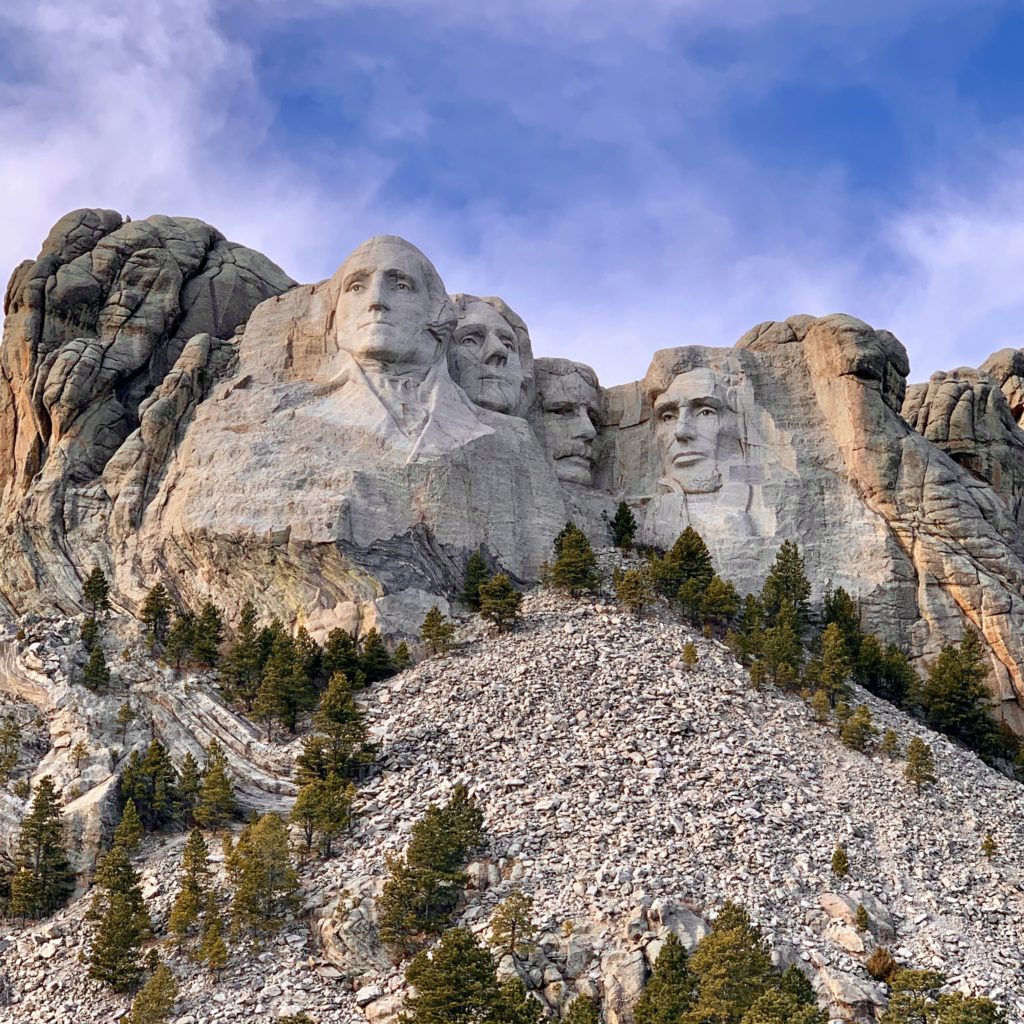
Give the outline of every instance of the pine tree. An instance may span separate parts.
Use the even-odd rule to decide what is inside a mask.
[[[858,682],[875,695],[900,707],[904,706],[917,683],[917,676],[904,653],[893,644],[883,647],[877,638],[871,635],[865,635],[861,638],[855,668],[855,674]]]
[[[217,665],[220,657],[220,648],[223,641],[223,620],[220,612],[212,602],[207,601],[203,605],[195,622],[192,643],[192,653],[199,664],[213,667]]]
[[[95,692],[103,691],[109,685],[111,676],[102,647],[97,643],[91,650],[89,658],[83,671],[82,681],[87,688]]]
[[[850,664],[857,664],[860,647],[864,634],[861,628],[859,611],[854,600],[844,588],[840,587],[826,592],[823,603],[823,624],[826,628],[830,625],[836,625],[843,637],[846,648],[846,655]]]
[[[389,653],[378,630],[374,627],[363,637],[360,645],[359,666],[366,678],[367,682],[371,683],[385,679],[394,674],[394,667]]]
[[[516,890],[498,906],[491,920],[491,944],[503,955],[507,954],[520,959],[526,959],[536,943],[536,929],[532,922],[533,908],[533,899]]]
[[[358,688],[357,675],[359,671],[359,658],[357,645],[352,635],[344,630],[337,628],[329,632],[324,649],[323,663],[324,671],[329,680],[333,675],[340,673],[346,677],[353,688]]]
[[[699,617],[720,631],[725,629],[729,622],[736,617],[740,610],[740,598],[733,583],[715,575],[702,595],[699,608]]]
[[[323,661],[324,653],[323,649],[309,633],[305,626],[299,626],[296,632],[295,639],[296,654],[306,677],[315,688],[324,682],[323,669]]]
[[[900,752],[898,736],[895,731],[891,729],[887,729],[884,733],[879,748],[879,753],[888,758],[894,758],[898,757]]]
[[[692,670],[698,661],[698,652],[695,644],[691,641],[687,641],[684,645],[682,651],[682,661],[687,670]]]
[[[726,641],[737,657],[743,664],[748,665],[762,653],[764,629],[764,614],[759,598],[749,593],[744,600],[736,627],[727,633]]]
[[[162,643],[166,638],[172,607],[172,602],[163,584],[158,582],[149,590],[142,606],[140,616],[143,623],[148,627],[151,639],[155,643]]]
[[[185,611],[178,614],[168,634],[165,645],[166,654],[173,661],[175,669],[179,670],[183,662],[192,656],[196,635],[196,620],[191,612]]]
[[[870,927],[870,919],[867,911],[863,904],[858,904],[855,914],[855,918],[854,922],[857,929],[863,932],[867,932]]]
[[[428,612],[422,624],[420,632],[421,639],[429,646],[434,654],[445,654],[451,649],[455,632],[455,623],[446,620],[437,605],[433,605]]]
[[[97,646],[99,639],[99,626],[96,618],[92,616],[88,616],[83,619],[80,632],[80,638],[84,648],[87,653],[91,653],[93,649]]]
[[[164,1024],[168,1019],[178,995],[178,987],[173,975],[166,964],[160,963],[154,970],[133,1001],[130,1013],[126,1018],[127,1024]]]
[[[814,1006],[802,1005],[791,995],[783,991],[770,989],[760,994],[742,1018],[742,1024],[826,1024],[828,1016]]]
[[[201,832],[194,828],[190,833],[183,850],[179,888],[168,919],[168,928],[175,938],[180,949],[195,927],[206,904],[209,893],[207,888],[209,877],[208,849]]]
[[[100,566],[94,566],[87,577],[83,585],[83,594],[85,601],[89,606],[94,617],[100,612],[107,613],[110,607],[109,603],[110,585]]]
[[[97,869],[93,898],[88,914],[89,919],[99,922],[92,940],[88,957],[90,976],[107,984],[117,992],[127,992],[137,985],[142,973],[140,958],[142,942],[150,931],[151,923],[143,901],[138,877],[125,846],[115,842]]]
[[[878,730],[874,725],[869,708],[864,704],[860,704],[844,725],[841,734],[842,743],[849,748],[861,752],[866,751],[873,738],[878,735]]]
[[[557,588],[575,596],[583,592],[596,590],[600,584],[596,558],[589,540],[583,532],[572,524],[567,524],[564,536],[558,550],[557,556],[551,567],[551,582]]]
[[[332,676],[313,716],[314,733],[304,740],[302,753],[296,758],[297,776],[300,783],[305,784],[316,779],[326,780],[331,773],[344,780],[358,778],[373,761],[376,755],[376,748],[368,742],[364,716],[354,699],[347,678],[340,671]]]
[[[204,910],[202,939],[198,952],[199,959],[203,961],[219,981],[221,973],[227,966],[229,957],[228,950],[224,937],[224,926],[214,893],[209,891]]]
[[[405,1024],[476,1024],[491,1021],[499,1001],[499,994],[493,958],[487,950],[482,948],[469,930],[461,927],[446,931],[430,956],[420,952],[412,961],[406,971],[406,980],[416,991],[406,999]]]
[[[644,609],[652,603],[655,595],[649,567],[645,565],[640,567],[629,569],[624,572],[616,574],[613,578],[613,584],[618,601],[637,616],[641,616]]]
[[[1005,1024],[1006,1013],[987,998],[968,997],[958,993],[939,993],[946,980],[939,972],[902,969],[893,973],[889,980],[891,992],[889,1006],[880,1019],[880,1024],[904,1024],[908,1022],[933,1024]]]
[[[995,840],[990,834],[986,834],[981,845],[981,851],[986,858],[991,860],[998,851],[998,846]]]
[[[797,1004],[801,1006],[816,1006],[815,992],[808,978],[796,964],[792,964],[782,972],[779,981],[781,991],[793,997]]]
[[[669,932],[655,961],[652,974],[634,1009],[635,1024],[678,1024],[694,1004],[696,980],[690,969],[688,954],[675,933]]]
[[[145,930],[137,913],[132,906],[129,898],[119,892],[110,895],[105,912],[100,921],[92,941],[89,956],[89,975],[108,985],[116,992],[127,992],[135,988],[141,977],[140,949]]]
[[[244,829],[226,862],[234,887],[231,909],[233,934],[276,932],[288,917],[298,909],[299,881],[290,860],[287,829],[278,815],[268,812]]]
[[[203,773],[198,763],[189,750],[182,759],[177,787],[178,803],[177,815],[186,827],[191,827],[195,822],[195,811],[199,801],[203,783]]]
[[[29,813],[22,821],[14,861],[14,872],[11,877],[10,912],[12,916],[36,919],[48,916],[65,904],[74,887],[74,876],[68,859],[61,816],[61,802],[50,776],[44,776],[37,785]]]
[[[627,550],[631,548],[637,529],[637,523],[632,511],[625,501],[620,501],[612,518],[608,524],[615,547]]]
[[[795,616],[795,629],[801,634],[808,624],[810,585],[798,547],[793,541],[784,541],[766,578],[761,597],[768,626],[775,624],[785,602],[789,604]]]
[[[413,827],[411,839],[404,858],[389,858],[389,875],[377,904],[381,938],[387,943],[403,950],[414,949],[419,936],[439,933],[447,925],[466,881],[462,868],[469,853],[483,842],[482,815],[464,786],[456,786],[445,807],[430,806]]]
[[[136,718],[136,713],[135,709],[129,700],[125,700],[119,707],[115,721],[120,730],[121,740],[122,747],[126,742],[127,732],[128,728]]]
[[[136,809],[133,801],[129,799],[124,806],[120,821],[114,833],[113,844],[121,844],[130,855],[135,854],[140,847],[144,832],[143,826]]]
[[[315,779],[301,788],[291,812],[290,821],[301,828],[305,842],[305,855],[311,855],[314,836],[319,836],[321,851],[326,858],[331,856],[333,840],[351,825],[352,809],[356,791],[353,785],[346,786],[333,772],[325,780]]]
[[[4,717],[3,721],[0,725],[0,785],[6,783],[19,762],[22,733],[20,726],[13,716],[8,715]],[[80,770],[80,761],[76,761],[76,771]],[[75,750],[71,755],[75,757]]]
[[[90,757],[90,750],[87,744],[84,740],[79,740],[74,746],[71,751],[71,756],[76,773],[81,773],[82,764]],[[0,758],[0,778],[4,773],[4,764],[2,758]],[[0,729],[0,748],[2,748],[2,729]]]
[[[842,879],[847,877],[849,873],[849,860],[847,852],[843,844],[837,843],[834,849],[832,857],[831,866],[833,874],[838,878]]]
[[[811,704],[815,719],[820,724],[828,724],[832,711],[827,693],[822,689],[815,690],[811,700]]]
[[[595,1001],[584,995],[577,995],[570,1004],[563,1017],[563,1024],[600,1024],[600,1011]]]
[[[771,627],[764,631],[762,642],[762,656],[755,663],[751,675],[756,685],[766,681],[783,690],[793,690],[799,679],[804,654],[797,627],[797,617],[792,607],[784,600]]]
[[[256,610],[252,603],[247,601],[242,608],[234,640],[222,662],[221,678],[231,696],[245,707],[251,709],[262,675],[264,661],[258,637]]]
[[[687,526],[674,543],[671,549],[660,559],[654,561],[651,566],[655,587],[671,601],[677,600],[681,588],[692,579],[703,588],[707,587],[715,575],[709,550],[700,534],[691,526]]]
[[[542,1024],[546,1016],[539,1000],[527,992],[521,978],[509,976],[499,984],[497,998],[494,1010],[489,1019],[495,1024]]]
[[[268,742],[272,735],[272,725],[274,721],[280,722],[290,733],[295,734],[300,714],[312,707],[315,701],[315,694],[298,653],[294,640],[282,628],[277,631],[270,656],[265,666],[261,683],[252,710],[253,718],[268,725]]]
[[[916,791],[919,796],[924,787],[932,785],[938,781],[935,772],[934,757],[930,746],[919,737],[915,736],[911,740],[907,747],[905,773],[906,780],[915,786]]]
[[[847,652],[847,642],[838,624],[833,622],[828,625],[822,635],[822,650],[820,676],[820,686],[827,694],[833,707],[840,699],[844,699],[850,691],[848,683],[851,672],[850,662]]]
[[[396,672],[402,672],[412,664],[412,656],[407,643],[403,640],[397,646],[392,656],[393,665]]]
[[[726,904],[713,923],[711,932],[699,945],[690,959],[690,968],[696,977],[698,994],[693,1013],[695,1021],[713,1021],[717,1024],[739,1024],[745,1014],[765,990],[777,984],[767,945],[759,928],[752,924],[745,911],[732,904]]]
[[[999,748],[998,729],[991,713],[991,696],[984,683],[989,674],[979,634],[972,629],[967,629],[959,646],[947,645],[929,669],[927,678],[921,690],[921,704],[929,726],[959,740],[978,753],[990,753]]]
[[[197,823],[203,828],[216,829],[238,814],[238,807],[228,769],[227,756],[216,740],[212,738],[206,750],[206,765],[203,774],[197,802],[193,815]]]
[[[520,615],[520,609],[522,602],[522,594],[514,588],[508,576],[502,573],[493,576],[480,587],[481,608],[480,613],[484,619],[494,624],[499,632],[507,632],[513,628]]]
[[[462,602],[473,611],[480,611],[480,587],[489,580],[490,574],[483,553],[479,549],[471,554],[467,562],[461,596]]]
[[[132,751],[120,780],[120,798],[124,801],[132,800],[146,831],[153,831],[172,823],[179,810],[179,801],[177,788],[178,776],[165,747],[157,740],[153,740],[147,749],[145,756],[140,758],[138,751]]]

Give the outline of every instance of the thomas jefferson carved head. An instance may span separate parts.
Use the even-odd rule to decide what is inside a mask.
[[[458,317],[453,339],[448,350],[448,364],[451,375],[476,405],[501,413],[519,414],[533,377],[533,361],[529,336],[525,323],[499,298],[457,294],[452,297]]]
[[[552,458],[556,475],[563,482],[592,486],[594,467],[594,443],[601,420],[602,401],[598,381],[593,369],[584,364],[560,358],[541,358],[535,364],[537,396],[531,415],[531,422],[540,441]]]
[[[427,258],[412,244],[396,236],[381,235],[369,239],[351,253],[336,273],[331,283],[335,294],[334,329],[339,349],[349,352],[362,367],[373,369],[427,367],[441,360],[455,321],[454,309],[436,270]]]

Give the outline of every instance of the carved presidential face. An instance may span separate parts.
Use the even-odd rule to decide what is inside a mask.
[[[535,427],[542,443],[547,449],[553,461],[556,477],[565,482],[589,486],[593,484],[594,460],[594,443],[600,418],[600,392],[580,369],[561,374],[542,372],[538,362],[537,382],[539,410],[534,419]]]
[[[511,324],[486,302],[478,300],[469,303],[459,318],[448,354],[448,362],[451,375],[475,404],[502,413],[513,413],[520,403],[524,379],[524,372],[518,348],[518,340]]]
[[[409,366],[430,365],[440,357],[441,343],[430,329],[438,305],[435,293],[440,283],[436,273],[417,249],[396,239],[375,237],[354,251],[338,271],[339,288],[335,314],[335,327],[338,347],[349,352],[361,363]]]
[[[720,489],[721,478],[718,468],[718,444],[724,416],[727,411],[724,386],[714,371],[705,367],[678,374],[668,388],[654,400],[656,431],[665,483],[670,489],[687,493],[707,493]]]

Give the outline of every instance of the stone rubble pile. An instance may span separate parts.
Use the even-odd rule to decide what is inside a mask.
[[[576,602],[543,592],[528,596],[518,631],[495,638],[475,619],[461,629],[459,650],[430,659],[362,694],[372,733],[381,745],[381,772],[362,786],[355,830],[338,843],[338,856],[305,871],[303,918],[258,951],[237,949],[219,986],[177,954],[171,961],[183,979],[179,1024],[273,1019],[300,1007],[322,1024],[392,1021],[405,998],[401,970],[377,941],[373,903],[386,875],[385,857],[403,851],[413,822],[458,783],[467,783],[484,812],[489,843],[469,868],[471,885],[457,919],[484,937],[495,906],[516,888],[533,897],[541,945],[524,965],[501,959],[501,972],[517,971],[553,1011],[579,991],[602,997],[608,1024],[632,1024],[630,1009],[669,929],[692,949],[725,899],[742,903],[769,936],[778,964],[801,964],[835,1019],[869,1020],[885,1002],[885,992],[863,969],[875,946],[886,945],[907,965],[943,970],[952,987],[1001,1001],[1015,1024],[1024,1022],[1023,788],[893,708],[857,688],[852,703],[867,703],[879,729],[893,728],[903,749],[915,734],[932,744],[940,782],[920,796],[903,780],[903,762],[849,751],[796,697],[755,689],[724,647],[673,623],[637,619],[607,604]],[[0,930],[0,968],[18,1001],[0,1011],[0,1021],[113,1020],[126,1003],[88,981],[78,960],[85,900],[79,900],[48,924]],[[145,882],[157,920],[173,898],[181,837],[148,840]],[[831,872],[832,850],[841,841],[849,854],[850,876],[840,881]],[[697,644],[699,664],[687,671],[680,655],[688,639]],[[979,849],[989,833],[999,848],[991,861]],[[866,933],[854,926],[859,905],[869,913]]]

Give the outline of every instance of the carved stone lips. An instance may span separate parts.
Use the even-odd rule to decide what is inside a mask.
[[[685,451],[676,454],[672,459],[673,465],[688,465],[707,458],[707,453],[695,451]]]

